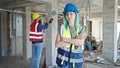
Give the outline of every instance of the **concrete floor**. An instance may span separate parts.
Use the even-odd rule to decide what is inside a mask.
[[[26,60],[21,59],[23,58],[15,57],[0,57],[0,68],[31,68],[29,67],[30,65],[29,64],[30,62]],[[95,61],[97,57],[101,55],[101,53],[99,54],[98,52],[95,57],[89,58],[84,58],[85,61],[82,68],[120,68],[120,62],[119,64],[118,62],[119,66],[116,66],[110,63],[111,62],[104,61],[100,63],[96,63]],[[44,58],[45,60],[44,56],[45,58],[45,49],[43,49],[43,51],[41,61],[41,67],[39,68],[46,68],[42,66],[45,64],[44,63]]]
[[[21,59],[23,58],[15,57],[0,57],[0,68],[30,68],[30,62],[26,60]],[[40,68],[44,68],[46,67],[43,67],[43,65],[42,63]]]
[[[24,60],[19,59],[21,58],[13,57],[0,57],[0,68],[29,68],[29,62]]]
[[[120,67],[119,67],[112,65],[103,64],[93,63],[85,63],[83,66],[83,68],[120,68]]]
[[[0,57],[0,68],[31,68],[29,66],[29,62],[20,58],[14,57]],[[120,68],[120,67],[115,66],[110,64],[101,64],[88,62],[86,62],[83,64],[83,68]],[[45,68],[43,66],[43,64],[41,68]]]

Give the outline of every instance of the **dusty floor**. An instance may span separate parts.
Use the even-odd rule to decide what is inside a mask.
[[[30,61],[25,60],[21,59],[23,58],[13,57],[0,57],[0,68],[30,68],[29,65],[30,67],[29,62]],[[119,62],[118,64],[119,66],[115,66],[115,65],[111,63],[106,61],[102,61],[99,63],[97,63],[96,58],[102,54],[97,53],[96,55],[95,53],[95,57],[87,57],[84,59],[85,61],[82,68],[120,68],[120,64]],[[42,66],[45,64],[44,63],[44,59],[45,55],[44,56],[45,50],[44,52],[45,48],[43,51],[43,54],[41,60],[41,67],[39,68],[46,68]]]
[[[10,57],[0,57],[0,68],[29,68],[29,62],[21,59],[22,58]],[[110,64],[107,62],[102,63],[98,63],[86,61],[83,65],[83,68],[120,68],[119,66],[116,66],[112,64]],[[43,67],[42,67],[40,68],[45,68]]]
[[[0,68],[29,68],[29,62],[28,62],[24,60],[19,59],[21,58],[12,57],[0,57]]]

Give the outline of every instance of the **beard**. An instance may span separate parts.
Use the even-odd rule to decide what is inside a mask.
[[[40,20],[38,20],[38,23],[42,23],[42,21]]]

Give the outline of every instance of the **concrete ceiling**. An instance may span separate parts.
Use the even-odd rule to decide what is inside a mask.
[[[66,3],[70,2],[75,4],[78,8],[79,12],[80,12],[81,16],[89,15],[93,18],[94,17],[102,17],[103,5],[103,0],[58,0],[58,12],[60,15],[63,11],[64,7],[66,4]],[[87,14],[86,15],[86,13],[87,13]]]
[[[87,12],[91,14],[94,16],[96,15],[100,15],[98,16],[102,15],[101,12],[102,14],[103,6],[103,0],[57,0],[58,2],[58,14],[62,14],[64,7],[66,4],[66,3],[71,2],[75,4],[78,8],[81,14],[85,14]],[[4,4],[8,5],[9,8],[10,4],[9,4],[11,1],[11,5],[18,5],[15,7],[26,6],[30,6],[34,9],[33,5],[34,6],[37,4],[38,5],[42,4],[41,5],[45,4],[45,1],[43,0],[0,0],[0,5]],[[120,0],[118,0],[118,4],[120,4]],[[40,9],[39,11],[41,11]],[[87,8],[87,11],[86,10]]]
[[[86,8],[90,7],[90,11],[95,13],[98,12],[102,12],[103,2],[103,0],[58,0],[58,9],[60,14],[62,12],[64,7],[66,3],[71,2],[75,4],[78,8],[80,11],[81,12],[86,10]],[[61,9],[62,9],[62,10],[61,11]],[[94,11],[95,10],[97,11]]]
[[[103,7],[103,0],[58,0],[58,12],[60,15],[63,11],[63,9],[66,3],[71,2],[75,4],[78,8],[80,12],[80,14],[84,14],[82,15],[86,14],[87,11],[88,15],[90,12],[91,17],[102,17]],[[120,7],[118,10],[118,15],[120,18]],[[120,0],[118,0],[118,5],[120,5]],[[89,8],[90,8],[90,9],[89,10]],[[87,9],[87,10],[86,11],[86,9]]]
[[[86,7],[89,7],[90,4],[90,8],[92,13],[94,11],[94,12],[99,12],[102,11],[102,6],[103,4],[102,3],[103,3],[103,0],[58,0],[58,9],[59,11],[57,12],[62,13],[63,9],[66,3],[71,2],[77,5],[78,8],[81,11],[82,10],[84,11],[84,10]],[[44,1],[44,0],[41,0],[39,1],[39,0],[0,0],[0,5],[5,6],[3,4],[9,4],[12,3],[12,5],[14,5],[14,3],[16,3],[18,5],[18,8],[19,6],[28,6],[28,5],[31,5],[31,4],[34,5],[34,4],[40,4],[40,2],[41,2],[41,5],[42,3],[45,3],[41,1]],[[14,2],[17,1],[18,3]],[[97,11],[94,11],[95,10],[97,9]],[[11,6],[9,5],[8,7]],[[21,4],[19,5],[19,3]],[[89,1],[89,4],[88,1]],[[38,2],[37,1],[38,1]],[[23,3],[24,2],[24,3]],[[39,2],[39,3],[38,2]]]

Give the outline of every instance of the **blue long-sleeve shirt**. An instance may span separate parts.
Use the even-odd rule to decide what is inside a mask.
[[[48,23],[47,23],[43,25],[42,24],[38,24],[37,29],[37,31],[44,29],[47,29],[48,27]]]

